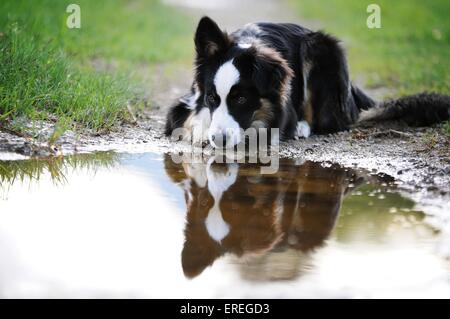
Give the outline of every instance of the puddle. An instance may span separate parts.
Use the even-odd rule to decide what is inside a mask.
[[[450,264],[440,252],[449,242],[447,234],[429,223],[428,217],[397,189],[395,181],[387,176],[375,176],[335,165],[310,162],[301,163],[286,159],[280,160],[280,170],[274,175],[261,175],[258,164],[174,163],[169,155],[146,154],[119,154],[107,152],[50,159],[0,162],[0,297],[154,297],[169,298],[232,297],[238,298],[397,297],[450,297]]]

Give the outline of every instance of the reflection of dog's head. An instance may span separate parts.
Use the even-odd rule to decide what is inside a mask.
[[[276,175],[259,175],[258,167],[248,165],[207,163],[199,164],[193,169],[190,164],[175,165],[167,155],[166,160],[166,170],[169,176],[185,189],[187,208],[187,221],[185,231],[185,242],[182,254],[182,265],[186,276],[191,278],[198,275],[218,258],[226,253],[231,253],[237,256],[252,255],[264,255],[273,250],[279,251],[289,248],[303,252],[307,252],[322,245],[333,229],[340,207],[343,195],[347,187],[350,172],[332,168],[324,168],[318,164],[308,162],[300,166],[284,162]]]

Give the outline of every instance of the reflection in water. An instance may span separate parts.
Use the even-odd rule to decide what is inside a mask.
[[[167,155],[165,162],[167,174],[184,189],[187,206],[187,222],[185,232],[185,241],[182,253],[182,265],[186,277],[195,277],[202,273],[205,268],[213,264],[215,260],[227,253],[247,259],[243,265],[243,275],[250,279],[291,279],[297,276],[301,265],[305,263],[309,252],[321,246],[331,233],[336,222],[343,198],[348,191],[364,181],[364,177],[355,171],[332,165],[325,167],[319,163],[309,162],[296,166],[292,160],[282,160],[279,172],[272,175],[259,175],[259,167],[254,165],[219,164],[211,160],[207,163],[193,164],[174,164]]]
[[[273,175],[260,175],[260,166],[255,164],[174,164],[168,156],[152,153],[115,155],[111,153],[80,155],[60,159],[0,162],[1,190],[6,189],[7,196],[0,196],[0,297],[142,297],[146,298],[285,297],[435,297],[450,296],[450,276],[448,265],[436,248],[448,247],[448,232],[436,233],[422,213],[415,210],[415,203],[403,196],[389,179],[325,163],[297,163],[291,160],[281,160],[279,172]]]
[[[113,152],[96,152],[98,153],[82,154],[68,156],[39,158],[35,158],[27,160],[15,161],[0,161],[0,186],[11,185],[17,181],[22,181],[26,180],[30,181],[37,180],[45,173],[49,173],[52,179],[56,183],[62,183],[66,181],[66,172],[69,171],[85,169],[94,171],[100,168],[111,168],[119,163],[119,156]]]

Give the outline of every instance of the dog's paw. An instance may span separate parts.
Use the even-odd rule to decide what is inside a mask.
[[[302,138],[306,138],[310,136],[311,132],[311,130],[309,124],[305,121],[299,121],[297,124],[296,128],[295,139]]]
[[[192,137],[191,141],[194,146],[202,146],[207,145],[209,141],[208,140],[207,128],[201,127],[195,127],[192,132]]]

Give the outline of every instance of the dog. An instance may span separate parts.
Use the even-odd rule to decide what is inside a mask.
[[[181,255],[182,268],[186,277],[191,278],[198,276],[209,266],[222,256],[230,254],[239,258],[255,256],[267,256],[270,261],[270,255],[292,255],[293,251],[301,253],[305,257],[321,247],[334,229],[344,197],[366,181],[366,177],[355,171],[335,165],[324,167],[319,163],[307,162],[297,165],[293,160],[285,159],[281,162],[281,169],[274,175],[260,175],[253,164],[218,163],[212,158],[206,163],[195,163],[185,162],[177,164],[171,160],[170,155],[166,154],[164,162],[166,172],[173,182],[180,186],[184,191],[186,204],[185,242]],[[293,267],[299,266],[295,261]]]
[[[199,22],[195,35],[195,76],[190,92],[169,110],[166,121],[165,134],[170,137],[176,128],[184,128],[182,138],[197,143],[209,142],[213,147],[234,146],[243,141],[242,131],[251,128],[258,130],[267,129],[271,137],[276,136],[270,142],[308,137],[312,134],[326,134],[346,130],[359,123],[369,121],[401,120],[412,126],[425,126],[450,119],[450,96],[431,93],[423,93],[383,102],[376,102],[350,81],[346,57],[337,39],[322,32],[314,32],[299,25],[288,23],[251,23],[230,34],[225,33],[210,17],[203,17]],[[279,135],[271,134],[276,127]]]

